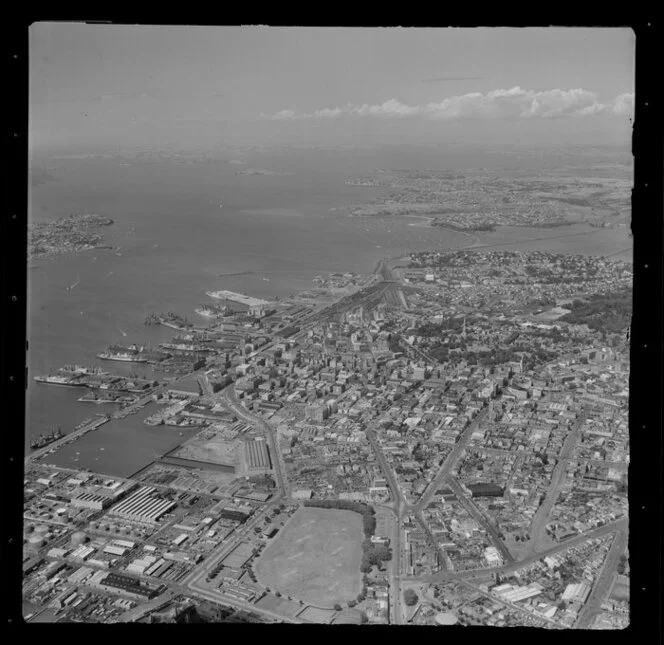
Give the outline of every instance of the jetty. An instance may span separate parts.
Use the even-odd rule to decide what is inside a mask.
[[[263,300],[234,292],[225,290],[218,291],[210,291],[206,292],[207,296],[217,299],[225,300],[242,304],[249,307],[256,307],[269,305],[270,301]]]

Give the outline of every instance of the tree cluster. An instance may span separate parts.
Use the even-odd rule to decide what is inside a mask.
[[[622,333],[630,323],[632,314],[632,288],[625,288],[619,291],[607,294],[600,294],[590,297],[587,301],[575,300],[570,307],[572,311],[559,319],[570,324],[585,324],[591,329],[606,333]]]

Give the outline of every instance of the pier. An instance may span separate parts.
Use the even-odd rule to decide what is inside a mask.
[[[234,292],[225,290],[218,291],[212,291],[206,292],[207,296],[217,299],[225,300],[238,303],[250,307],[266,306],[271,303],[268,301],[259,299]]]

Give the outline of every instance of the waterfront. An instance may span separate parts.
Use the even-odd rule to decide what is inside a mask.
[[[627,228],[601,230],[579,225],[549,229],[499,228],[495,233],[469,234],[436,227],[412,226],[412,218],[348,218],[346,206],[369,199],[381,189],[345,185],[346,180],[385,161],[370,155],[325,156],[315,174],[306,163],[283,155],[270,163],[292,174],[254,177],[238,176],[226,161],[183,163],[107,160],[50,160],[48,168],[53,180],[31,190],[31,216],[35,222],[51,219],[73,212],[96,212],[113,218],[116,224],[104,230],[104,243],[115,247],[31,261],[29,271],[29,360],[26,443],[55,424],[66,433],[90,415],[89,407],[76,401],[81,394],[75,389],[35,384],[33,376],[50,372],[67,363],[97,365],[121,375],[153,376],[149,365],[102,362],[95,355],[112,343],[158,345],[174,336],[173,329],[142,324],[149,313],[172,310],[203,327],[211,322],[193,312],[203,302],[215,303],[204,292],[225,289],[269,300],[311,288],[314,276],[337,271],[371,272],[379,259],[425,249],[497,244],[495,248],[585,253],[611,253],[631,246]],[[442,168],[467,161],[443,156],[438,161]],[[138,436],[148,431],[142,423],[135,428]],[[85,441],[94,443],[99,433],[92,433]]]
[[[58,179],[31,189],[31,217],[38,222],[72,212],[99,212],[114,218],[115,224],[104,230],[104,244],[114,245],[114,250],[97,250],[32,261],[28,272],[29,362],[26,442],[52,425],[61,425],[65,434],[90,413],[86,406],[77,402],[76,391],[35,384],[33,376],[55,370],[67,362],[110,367],[95,357],[111,343],[156,345],[173,337],[173,329],[143,325],[147,313],[173,310],[204,326],[210,322],[193,312],[202,302],[215,302],[204,294],[209,290],[227,289],[262,298],[284,297],[311,287],[315,275],[338,271],[371,272],[379,258],[425,247],[455,247],[468,241],[467,236],[455,232],[409,228],[406,222],[367,221],[347,218],[344,211],[333,211],[377,189],[344,186],[346,175],[342,164],[336,164],[336,174],[325,168],[314,176],[300,167],[301,175],[257,177],[235,176],[233,167],[225,163],[178,164],[138,162],[121,167],[119,160],[57,160],[48,171]],[[112,363],[113,373],[150,375],[149,367],[135,364]],[[66,290],[80,275],[80,282],[73,290]],[[285,164],[293,173],[292,159]],[[217,208],[223,195],[224,209]],[[219,276],[247,271],[244,275]]]
[[[175,428],[164,426],[147,426],[142,420],[157,410],[159,404],[151,403],[137,413],[122,419],[113,419],[99,428],[87,434],[44,458],[41,462],[68,468],[89,469],[102,474],[121,477],[128,477],[170,451],[196,433],[197,429]]]

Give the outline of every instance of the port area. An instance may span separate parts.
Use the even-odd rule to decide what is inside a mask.
[[[76,387],[85,387],[95,390],[102,391],[110,396],[120,393],[144,393],[159,385],[158,381],[151,379],[146,379],[134,376],[126,377],[99,371],[95,372],[76,371],[70,372],[65,367],[55,373],[44,376],[36,376],[34,380],[41,384]]]
[[[134,394],[123,394],[118,392],[114,392],[91,390],[78,399],[78,402],[85,402],[99,404],[114,404],[127,405],[135,402],[138,398],[138,396]]]
[[[32,461],[38,461],[50,453],[52,453],[66,445],[75,441],[89,432],[96,430],[112,419],[110,415],[106,415],[95,419],[87,419],[77,426],[72,432],[65,435],[61,438],[51,442],[46,446],[33,451],[30,455],[26,456],[25,461],[26,466]]]
[[[212,298],[234,302],[250,307],[258,307],[272,304],[268,301],[226,290],[222,290],[218,291],[210,291],[205,294]]]

